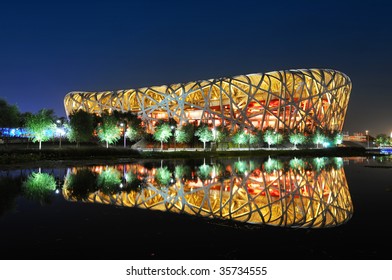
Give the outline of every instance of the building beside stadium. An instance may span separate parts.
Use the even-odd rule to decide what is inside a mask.
[[[65,109],[68,116],[79,109],[95,114],[110,113],[115,110],[123,112],[132,112],[138,115],[146,126],[148,130],[152,130],[155,123],[160,120],[174,119],[179,125],[186,123],[204,123],[214,127],[223,125],[233,129],[265,129],[270,127],[276,130],[295,132],[314,131],[318,128],[322,130],[341,131],[343,126],[349,100],[352,84],[349,77],[343,73],[335,70],[325,69],[302,69],[298,70],[289,70],[243,75],[227,78],[212,79],[193,82],[113,91],[89,92],[74,91],[67,94],[64,100]]]

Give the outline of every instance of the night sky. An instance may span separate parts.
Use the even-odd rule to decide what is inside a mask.
[[[134,88],[278,70],[305,68],[327,68],[342,71],[352,79],[353,87],[344,129],[351,133],[369,130],[372,135],[383,132],[389,134],[392,130],[392,93],[391,89],[392,77],[392,5],[387,1],[323,1],[252,1],[163,1],[36,1],[0,1],[0,96],[12,104],[17,104],[20,110],[35,112],[42,108],[53,108],[58,116],[65,116],[63,98],[70,90],[97,91]]]

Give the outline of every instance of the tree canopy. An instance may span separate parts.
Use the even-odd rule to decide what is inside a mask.
[[[289,139],[290,143],[294,145],[294,148],[296,148],[298,144],[299,145],[303,144],[305,142],[306,138],[302,133],[292,133],[289,135]]]
[[[176,130],[175,133],[175,141],[178,143],[189,143],[192,139],[194,132],[194,126],[191,124],[186,124]]]
[[[163,142],[167,143],[172,135],[172,133],[171,128],[169,124],[165,122],[160,122],[156,127],[155,131],[153,135],[153,139],[161,142],[161,151],[163,148]]]
[[[213,140],[213,135],[211,130],[205,125],[201,125],[196,131],[195,136],[197,136],[201,142],[203,142],[204,148],[205,150],[206,142],[209,142]]]
[[[249,142],[249,135],[244,131],[239,130],[233,135],[232,140],[232,142],[237,145],[239,149],[241,144],[242,145],[245,144]]]
[[[5,100],[0,98],[0,127],[10,127],[8,128],[14,127],[18,127],[20,124],[20,114],[19,110],[16,105],[12,105],[8,104]]]
[[[26,127],[30,134],[30,138],[31,138],[33,142],[39,142],[39,149],[41,149],[41,143],[50,139],[53,131],[55,128],[55,126],[51,117],[46,110],[42,110],[37,113],[38,114],[33,114],[27,117],[26,122]]]
[[[269,147],[269,149],[271,145],[275,145],[280,144],[283,140],[283,135],[278,132],[276,132],[272,130],[266,130],[263,137],[265,142],[267,142]]]
[[[98,126],[97,130],[98,138],[99,138],[101,142],[106,142],[106,148],[108,148],[110,143],[111,144],[112,144],[116,142],[120,139],[121,135],[121,131],[119,127],[117,125],[117,121],[115,117],[111,115],[104,115],[102,118],[102,123]]]
[[[79,110],[70,115],[70,118],[68,138],[71,142],[76,142],[78,146],[80,142],[82,142],[89,141],[93,133],[94,129],[94,124],[93,126],[94,119],[93,115],[90,114],[82,110]]]

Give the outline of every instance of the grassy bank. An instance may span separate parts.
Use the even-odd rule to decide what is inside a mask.
[[[91,162],[99,160],[112,161],[116,160],[127,161],[142,159],[169,159],[192,158],[227,157],[250,156],[259,157],[268,156],[291,156],[295,157],[322,156],[330,157],[337,156],[365,156],[366,152],[364,148],[350,147],[343,147],[323,149],[300,149],[296,150],[286,149],[277,150],[273,149],[253,150],[242,150],[218,151],[214,152],[210,151],[174,151],[170,152],[150,151],[140,151],[129,149],[125,149],[121,147],[112,147],[108,149],[98,146],[83,146],[78,148],[73,146],[62,147],[64,148],[53,147],[49,147],[39,150],[35,148],[17,147],[0,148],[0,167],[17,164],[19,165],[35,163],[42,161],[80,161]]]

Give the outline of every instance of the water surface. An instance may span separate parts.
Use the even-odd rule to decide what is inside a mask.
[[[200,160],[145,161],[116,165],[83,166],[49,169],[9,170],[0,172],[0,246],[2,259],[46,258],[69,259],[140,259],[151,258],[224,259],[229,258],[250,259],[389,259],[391,231],[388,225],[392,213],[389,206],[392,202],[390,177],[391,173],[389,157],[373,158],[305,158],[219,158]]]

